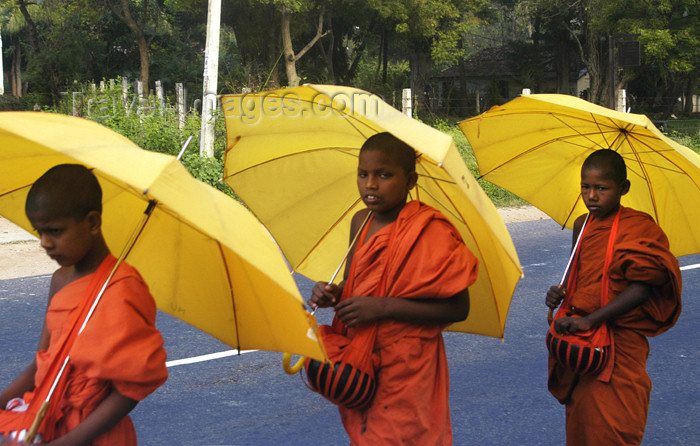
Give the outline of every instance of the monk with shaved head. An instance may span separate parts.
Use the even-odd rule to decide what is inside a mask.
[[[35,182],[29,191],[25,207],[26,215],[39,237],[42,248],[60,266],[52,276],[49,292],[49,301],[35,359],[0,395],[0,429],[0,434],[24,441],[29,426],[18,423],[22,416],[36,414],[51,387],[55,386],[46,414],[34,440],[55,445],[137,445],[136,433],[128,414],[139,402],[165,382],[167,375],[162,337],[155,327],[156,306],[146,284],[136,270],[125,263],[119,263],[110,252],[102,233],[102,191],[96,176],[83,165],[63,164],[51,168]],[[83,322],[97,296],[104,287],[100,300],[81,332]],[[62,372],[58,372],[66,357],[70,357]]]
[[[554,319],[554,330],[562,334],[583,332],[607,323],[611,333],[612,354],[603,370],[598,374],[578,375],[549,355],[549,390],[566,408],[566,442],[567,446],[586,445],[639,445],[643,440],[650,397],[651,381],[646,371],[646,362],[649,352],[647,337],[663,333],[674,325],[681,313],[681,274],[678,263],[669,250],[669,243],[665,234],[649,215],[621,205],[621,199],[631,188],[624,159],[615,150],[604,149],[593,152],[581,167],[581,197],[589,212],[584,228],[585,213],[575,221],[573,236],[574,242],[583,231],[566,286],[552,286],[546,295],[546,305],[553,309],[562,304],[561,310],[568,316]]]
[[[449,404],[449,377],[443,340],[441,332],[448,324],[466,319],[469,312],[469,287],[477,278],[478,260],[465,245],[457,229],[438,211],[419,201],[407,201],[410,192],[417,184],[416,151],[391,133],[379,133],[367,139],[360,151],[357,172],[358,194],[367,207],[354,215],[351,226],[351,240],[359,233],[358,241],[349,258],[343,280],[339,285],[318,282],[313,289],[310,304],[314,307],[334,306],[336,314],[331,329],[352,339],[376,327],[376,339],[373,350],[378,359],[376,394],[369,406],[361,409],[339,406],[341,418],[352,445],[412,444],[421,445],[452,445],[452,431]]]

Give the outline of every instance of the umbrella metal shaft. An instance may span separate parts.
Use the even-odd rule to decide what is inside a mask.
[[[346,261],[350,253],[354,247],[359,236],[362,232],[370,217],[373,212],[369,211],[365,219],[360,227],[354,236],[350,244],[348,249],[342,259],[340,263],[333,274],[328,283],[333,283],[340,271],[343,265]],[[318,307],[316,307],[311,311],[311,315],[314,315]]]
[[[581,239],[589,217],[590,213],[587,214],[577,238],[576,242],[573,248],[561,280],[560,279],[559,287],[563,286],[567,279],[568,274],[574,258],[579,247]],[[553,314],[554,310],[550,307],[548,315],[548,322],[551,326],[553,319]]]

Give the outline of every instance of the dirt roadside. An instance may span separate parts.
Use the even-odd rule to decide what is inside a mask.
[[[0,216],[0,280],[47,274],[51,274],[57,268],[57,264],[48,257],[40,246],[38,240],[32,235]],[[506,223],[548,219],[548,216],[532,206],[510,208],[500,208],[499,212]]]

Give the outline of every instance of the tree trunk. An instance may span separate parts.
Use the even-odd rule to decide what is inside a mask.
[[[457,102],[456,106],[458,110],[465,110],[465,114],[468,105],[466,69],[466,61],[464,56],[460,58],[458,64],[458,79],[459,93]],[[464,45],[461,39],[458,43],[458,49],[461,51]],[[461,103],[464,102],[464,105]]]
[[[411,72],[410,81],[410,86],[413,98],[413,110],[417,113],[420,111],[426,110],[427,106],[426,102],[425,85],[425,74],[428,73],[429,64],[428,57],[422,49],[414,49],[414,51],[410,58],[410,68]]]
[[[382,44],[383,45],[382,52],[382,81],[386,86],[388,79],[387,73],[388,69],[388,42],[389,36],[385,29],[383,33]]]
[[[15,46],[15,50],[13,54],[11,71],[11,75],[12,95],[16,97],[22,97],[22,87],[21,64],[21,47],[18,41]]]
[[[576,40],[582,60],[587,69],[590,81],[589,94],[589,101],[596,104],[601,104],[604,89],[603,73],[601,65],[600,34],[592,30],[589,24],[585,22],[582,27],[584,30],[584,43],[577,36],[565,23],[570,34]]]
[[[334,35],[332,30],[329,35],[329,41],[327,50],[323,51],[325,58],[328,74],[329,84],[336,84],[336,80],[335,75],[333,58],[334,46]]]
[[[286,6],[282,6],[282,23],[281,27],[283,48],[283,55],[285,62],[288,86],[295,87],[299,85],[300,79],[296,71],[295,56],[292,44],[290,28],[291,16]]]
[[[294,87],[298,86],[301,79],[297,74],[296,67],[296,61],[300,59],[318,40],[328,34],[330,30],[323,32],[323,25],[325,12],[322,8],[319,15],[316,34],[302,50],[295,54],[292,43],[290,30],[291,14],[284,4],[282,7],[282,26],[281,26],[283,46],[283,51],[289,87]]]
[[[149,67],[150,63],[149,58],[149,46],[142,32],[137,38],[139,50],[140,60],[140,67],[141,81],[143,85],[144,91],[144,97],[149,97],[149,75],[150,71]]]
[[[126,24],[133,34],[136,40],[139,49],[140,61],[141,82],[144,86],[144,95],[148,96],[149,90],[148,86],[149,76],[149,67],[150,63],[149,54],[149,43],[145,36],[143,24],[138,24],[131,14],[128,0],[120,0],[122,13],[117,8],[111,1],[105,0],[106,5],[119,20]],[[142,14],[146,14],[145,9]]]
[[[335,47],[334,34],[332,28],[332,20],[331,13],[328,13],[327,22],[328,22],[329,30],[328,46],[326,49],[321,43],[322,50],[326,63],[328,73],[329,83],[332,84],[336,84],[333,55],[334,53],[334,45]]]
[[[29,29],[29,39],[30,45],[34,53],[38,55],[40,51],[39,41],[39,37],[37,27],[35,23],[32,19],[28,11],[27,6],[27,2],[24,0],[16,0],[19,7],[23,17]]]
[[[568,36],[567,29],[563,28],[558,31],[558,36],[556,44],[556,55],[557,87],[557,93],[562,94],[570,94],[569,71],[569,59]]]
[[[689,114],[693,112],[693,96],[695,89],[695,79],[690,77],[687,81],[685,90],[684,94],[685,100],[684,108],[683,110],[684,114]]]
[[[280,40],[279,31],[281,29],[274,26],[270,28],[270,35],[267,44],[268,63],[270,67],[270,72],[267,78],[262,85],[262,90],[269,89],[280,89],[279,72],[280,48],[279,47]],[[271,23],[278,18],[276,9],[270,9],[268,14],[270,22]]]
[[[380,71],[382,67],[383,59],[384,41],[386,34],[386,32],[382,32],[380,36],[379,53],[378,51],[376,66],[374,75],[373,82],[377,80],[379,77]]]

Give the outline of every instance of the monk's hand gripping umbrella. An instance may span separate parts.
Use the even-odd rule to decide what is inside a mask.
[[[346,252],[338,266],[334,272],[328,283],[333,283],[353,249],[359,237],[372,214],[372,212],[368,212],[363,222],[357,232],[354,236]],[[291,375],[295,374],[301,370],[306,362],[306,358],[302,356],[294,365],[291,365],[291,358],[292,354],[287,352],[283,356],[283,368],[285,372]],[[312,319],[318,307],[316,307],[311,310],[310,315]]]
[[[581,238],[589,218],[590,214],[587,214],[581,228],[574,246],[571,253],[563,274],[558,286],[561,287],[565,286],[568,274],[569,274],[572,263],[580,244]],[[554,309],[550,308],[547,318],[548,322],[548,325],[551,325],[553,321]]]

